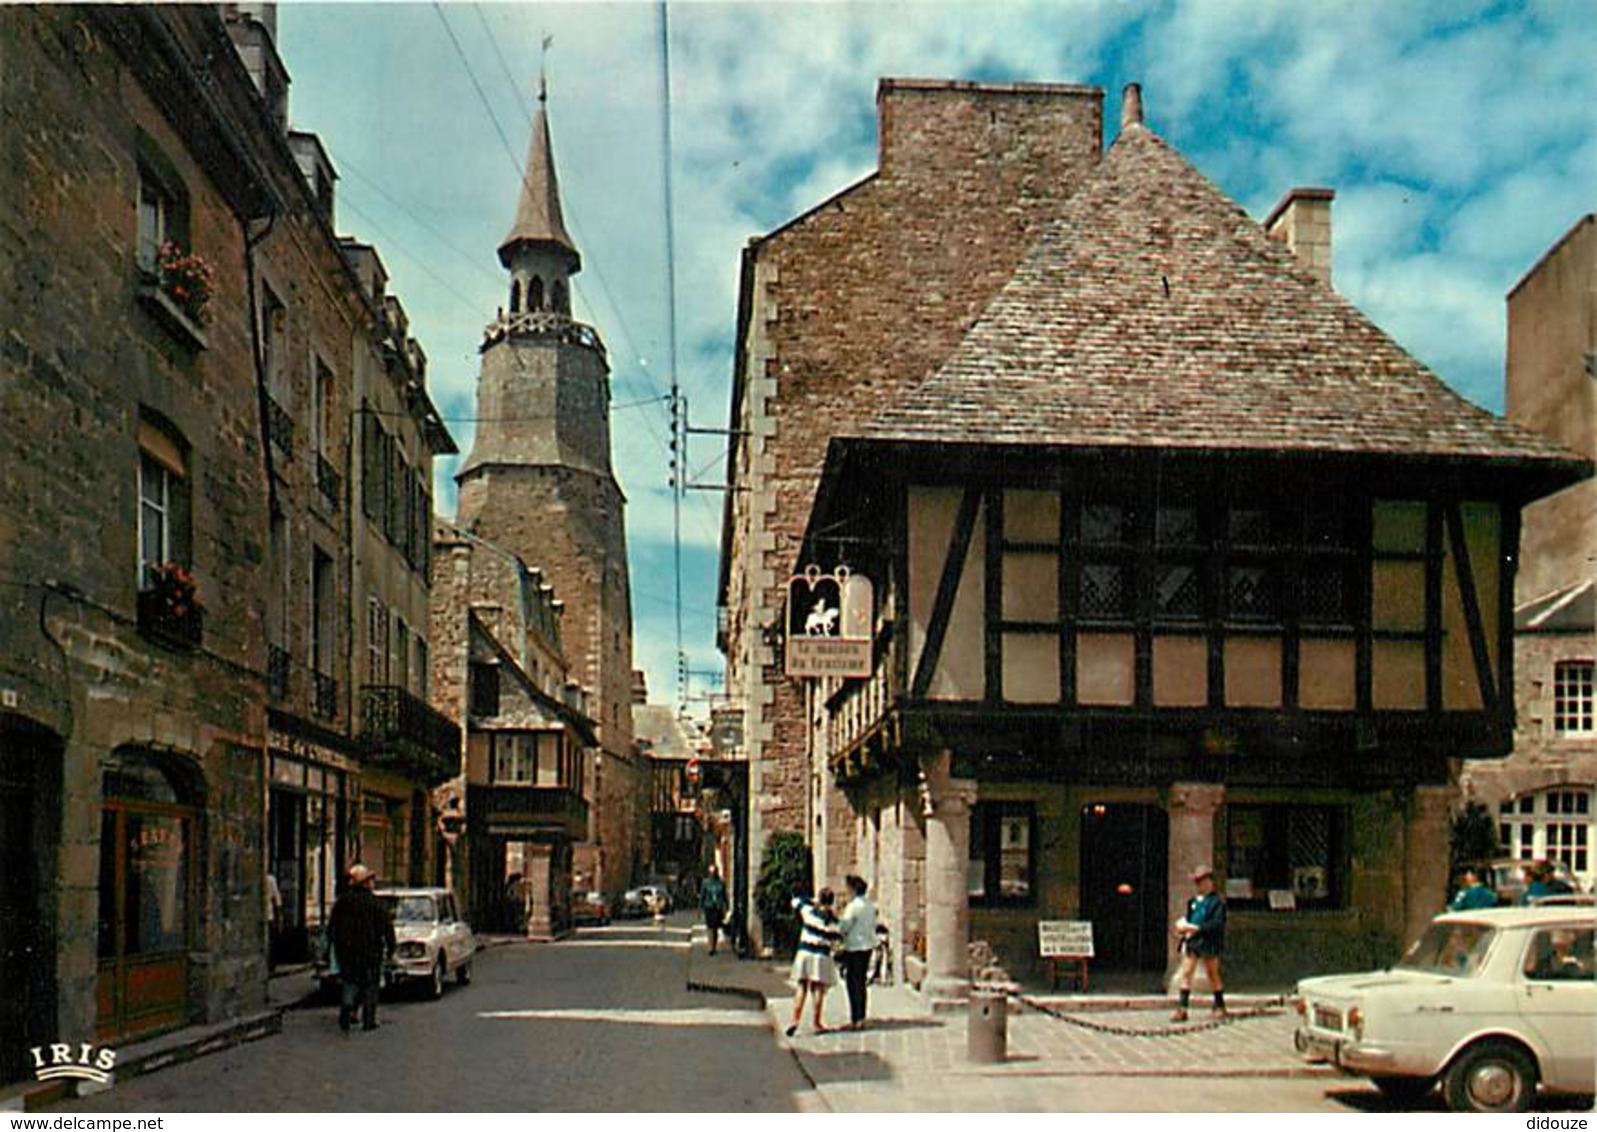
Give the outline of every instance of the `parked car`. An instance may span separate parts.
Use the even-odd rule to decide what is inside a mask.
[[[391,888],[377,890],[376,894],[392,912],[397,944],[390,975],[392,983],[421,982],[428,996],[435,999],[442,996],[446,979],[452,974],[461,986],[469,983],[476,942],[470,926],[459,916],[454,893],[442,888]]]
[[[1547,1092],[1589,1094],[1597,1087],[1597,963],[1593,953],[1597,914],[1590,906],[1550,905],[1524,908],[1493,908],[1440,915],[1396,966],[1385,971],[1311,978],[1298,983],[1294,1001],[1300,1016],[1295,1043],[1309,1060],[1332,1063],[1348,1073],[1369,1077],[1379,1090],[1396,1099],[1418,1099],[1440,1083],[1448,1106],[1457,1111],[1520,1112],[1532,1105],[1539,1086]]]
[[[588,891],[576,894],[572,902],[572,922],[579,925],[588,924],[607,925],[611,919],[609,899],[600,891]]]
[[[1537,864],[1552,866],[1554,880],[1559,881],[1568,886],[1571,893],[1579,894],[1582,890],[1579,882],[1563,860],[1539,861],[1504,857],[1483,862],[1475,867],[1483,883],[1496,892],[1500,905],[1518,905],[1526,887],[1524,876],[1526,870]]]
[[[664,911],[668,912],[672,911],[672,898],[668,889],[659,884],[645,884],[628,890],[624,893],[622,903],[622,916],[639,917],[652,914],[652,902],[657,898],[664,901]]]

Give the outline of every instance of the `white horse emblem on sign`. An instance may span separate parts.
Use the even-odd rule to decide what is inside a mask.
[[[840,608],[828,606],[824,597],[820,597],[805,620],[805,634],[812,636],[831,636],[836,634]]]

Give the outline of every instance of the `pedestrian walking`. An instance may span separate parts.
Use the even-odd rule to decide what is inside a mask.
[[[711,864],[700,891],[700,907],[704,917],[708,936],[709,954],[713,955],[717,952],[720,931],[725,918],[728,903],[726,886],[719,876],[717,868]]]
[[[377,1009],[383,966],[396,947],[394,926],[387,910],[375,894],[376,872],[361,864],[355,864],[348,872],[349,886],[335,904],[329,920],[328,933],[341,977],[340,1030],[349,1031],[358,1001],[361,1011],[362,1030],[377,1029]]]
[[[1497,894],[1482,882],[1477,871],[1472,868],[1465,868],[1461,874],[1458,888],[1447,907],[1447,911],[1460,911],[1480,908],[1495,907],[1498,903]]]
[[[852,874],[844,879],[852,894],[840,917],[839,927],[843,936],[838,961],[842,971],[850,1006],[850,1030],[864,1029],[867,1010],[867,985],[870,962],[876,946],[877,909],[867,896],[868,887],[863,878]]]
[[[792,1021],[784,1033],[791,1038],[796,1034],[807,996],[813,999],[813,1019],[816,1032],[825,1033],[828,1029],[823,1022],[823,1005],[827,990],[839,980],[833,953],[841,937],[834,909],[835,898],[831,888],[822,888],[813,902],[801,897],[794,897],[791,904],[800,915],[801,933],[791,972],[791,978],[796,987]]]
[[[1175,1021],[1187,1021],[1192,981],[1198,963],[1202,961],[1213,995],[1212,1017],[1226,1018],[1221,962],[1224,945],[1226,906],[1218,892],[1212,869],[1207,865],[1201,865],[1191,872],[1196,894],[1188,899],[1185,915],[1176,921],[1175,929],[1180,939],[1179,951],[1181,955],[1177,979],[1179,1003],[1171,1018]]]

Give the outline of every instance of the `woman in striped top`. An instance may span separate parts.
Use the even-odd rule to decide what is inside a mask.
[[[827,989],[836,983],[838,978],[832,952],[841,937],[833,910],[834,894],[829,888],[821,888],[813,904],[802,897],[795,897],[792,902],[801,919],[801,934],[792,969],[791,977],[797,988],[791,1025],[784,1031],[788,1037],[795,1036],[808,992],[813,997],[813,1015],[815,1030],[823,1034],[828,1028],[822,1024],[822,1009]]]

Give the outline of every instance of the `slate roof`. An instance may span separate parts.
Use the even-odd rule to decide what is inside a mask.
[[[1154,132],[1135,123],[1126,128],[939,371],[858,426],[852,436],[874,441],[1376,454],[1577,462],[1557,444],[1465,401],[1338,294],[1299,267],[1293,255]]]
[[[1572,584],[1550,594],[1523,604],[1515,610],[1515,627],[1517,632],[1532,633],[1591,633],[1597,626],[1597,583],[1587,580]]]
[[[498,249],[501,262],[509,268],[512,250],[523,243],[557,245],[575,259],[580,260],[575,244],[565,228],[544,99],[541,94],[530,140],[516,217],[511,230]]]

